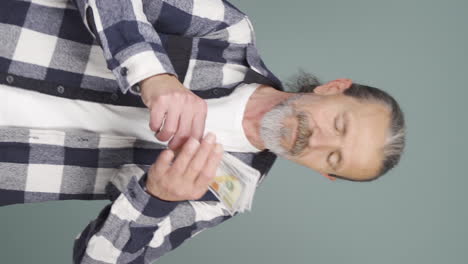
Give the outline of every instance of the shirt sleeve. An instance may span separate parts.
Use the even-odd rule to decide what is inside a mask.
[[[224,205],[208,192],[201,200],[193,201],[167,202],[156,198],[146,193],[143,187],[146,180],[146,172],[136,165],[124,165],[111,180],[107,187],[107,192],[112,202],[104,208],[96,219],[90,222],[86,228],[79,234],[75,240],[73,256],[74,263],[152,263],[164,254],[175,249],[188,239],[208,228],[215,226],[231,217]]]
[[[185,1],[173,0],[156,0],[152,1],[140,0],[74,0],[85,25],[103,49],[108,68],[113,72],[123,93],[129,91],[138,94],[137,89],[130,89],[144,79],[154,75],[165,73],[177,75],[163,46],[164,35],[176,35],[190,37],[205,37],[213,39],[220,39],[231,40],[235,42],[243,41],[247,38],[251,39],[252,32],[243,31],[249,22],[245,15],[229,3],[222,0],[189,0]]]

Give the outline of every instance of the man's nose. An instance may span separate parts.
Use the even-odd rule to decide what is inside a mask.
[[[340,146],[341,142],[341,140],[340,136],[332,131],[323,130],[317,129],[312,135],[309,140],[310,140],[309,143],[312,149],[317,149],[315,150],[324,149],[334,149]]]

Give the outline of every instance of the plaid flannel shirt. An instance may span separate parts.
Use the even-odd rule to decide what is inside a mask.
[[[255,47],[253,30],[247,17],[226,1],[217,0],[167,1],[145,0],[140,1],[68,0],[29,0],[19,1],[7,0],[0,3],[0,83],[62,97],[112,104],[144,107],[139,97],[138,82],[151,75],[162,73],[174,74],[190,89],[203,98],[220,97],[229,94],[238,84],[252,82],[267,83],[281,90],[281,83],[264,65]],[[149,195],[143,189],[147,170],[164,146],[128,138],[73,131],[53,131],[1,127],[0,132],[1,151],[0,156],[0,205],[70,199],[109,199],[113,201],[83,231],[75,240],[74,263],[149,263],[177,247],[185,240],[205,229],[216,225],[230,217],[216,198],[208,192],[200,201],[165,202]],[[261,172],[262,179],[272,166],[277,157],[269,151],[264,151],[259,153],[230,153]]]
[[[255,46],[254,31],[248,17],[226,1],[218,0],[112,0],[7,0],[0,3],[0,83],[62,97],[112,104],[145,107],[141,101],[138,83],[148,77],[163,73],[175,74],[184,85],[202,98],[216,97],[228,94],[231,89],[250,78],[251,74],[264,76],[272,86],[282,89],[281,83],[265,66]]]
[[[165,146],[160,144],[137,140],[132,137],[107,135],[78,131],[59,131],[1,127],[0,132],[0,198],[0,206],[15,204],[74,199],[87,200],[109,199],[113,202],[105,207],[96,219],[87,226],[76,239],[74,249],[74,263],[150,263],[169,251],[176,248],[187,239],[207,228],[215,226],[231,217],[222,203],[209,191],[200,199],[196,201],[166,202],[150,195],[143,190],[149,167]],[[230,153],[259,171],[264,177],[272,165],[276,156],[267,151],[258,153]]]

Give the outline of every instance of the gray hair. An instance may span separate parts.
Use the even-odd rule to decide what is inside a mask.
[[[378,173],[373,178],[355,181],[372,181],[380,177],[398,164],[405,146],[405,138],[406,132],[404,115],[397,101],[390,95],[384,91],[374,87],[353,83],[350,88],[346,89],[343,94],[353,97],[361,101],[371,101],[380,103],[388,108],[391,114],[391,120],[387,138],[383,148],[383,157],[382,164]],[[286,82],[287,92],[300,93],[304,93],[313,92],[314,89],[321,84],[317,77],[313,75],[300,70],[298,74]],[[349,180],[349,179],[336,175],[332,175],[338,178]]]

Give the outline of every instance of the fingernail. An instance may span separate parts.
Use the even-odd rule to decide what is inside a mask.
[[[215,141],[215,135],[213,133],[209,132],[206,136],[205,139],[208,143],[213,144]]]
[[[223,148],[221,144],[217,144],[215,148],[215,152],[218,153],[218,154],[223,152]]]

